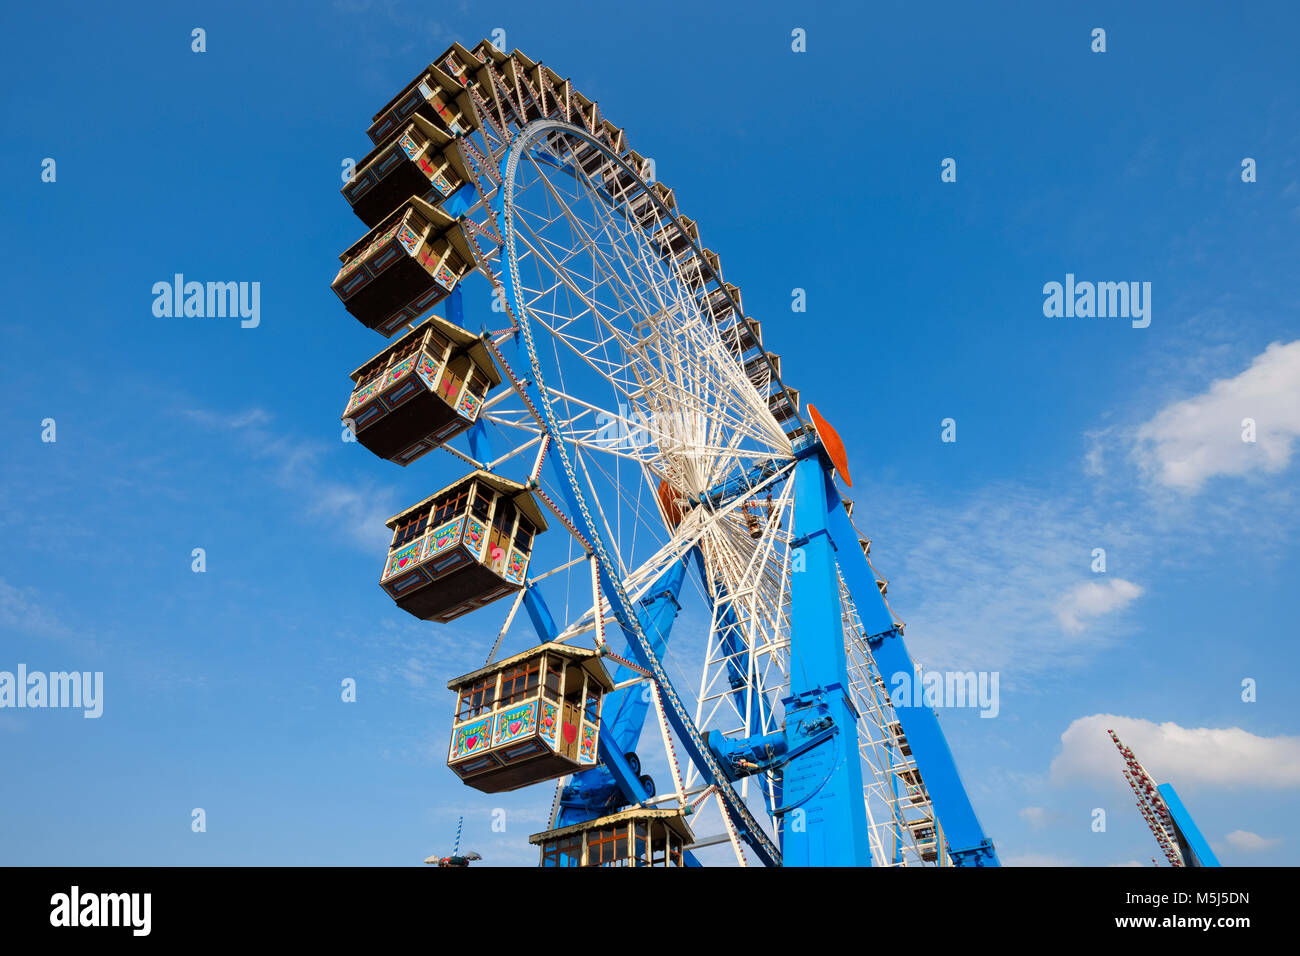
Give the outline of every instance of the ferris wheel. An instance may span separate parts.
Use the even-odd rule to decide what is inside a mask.
[[[851,482],[845,449],[830,424],[781,378],[781,363],[691,219],[599,108],[548,67],[485,41],[472,50],[455,43],[377,114],[369,132],[375,145],[343,192],[371,231],[345,253],[333,287],[355,318],[396,341],[357,370],[344,417],[360,445],[403,466],[438,448],[453,457],[462,477],[390,520],[394,535],[380,583],[401,608],[427,621],[495,619],[482,629],[484,666],[449,680],[457,701],[447,765],[469,786],[489,792],[555,783],[548,831],[535,835],[543,865],[689,865],[726,851],[741,865],[997,865],[931,709],[890,695],[888,678],[918,675],[842,489]],[[470,332],[465,291],[480,276],[496,327]]]

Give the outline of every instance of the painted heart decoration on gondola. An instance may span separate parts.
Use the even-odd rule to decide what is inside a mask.
[[[516,720],[509,723],[509,732],[512,736],[518,733],[522,725],[522,721]]]
[[[465,745],[467,750],[472,749],[477,741],[479,735],[476,734],[470,735],[465,738]]]
[[[577,733],[577,728],[573,725],[566,722],[563,726],[563,735],[566,742],[571,743],[576,739]]]

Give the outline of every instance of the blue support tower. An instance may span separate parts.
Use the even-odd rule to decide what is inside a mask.
[[[785,765],[782,842],[783,863],[794,866],[870,866],[870,855],[857,736],[858,715],[850,699],[834,552],[828,526],[827,474],[818,455],[809,455],[795,465],[795,564],[791,574],[791,609],[790,696],[785,702],[787,744],[791,752],[805,748]]]

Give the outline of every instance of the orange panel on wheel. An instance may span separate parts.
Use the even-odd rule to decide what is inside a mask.
[[[853,486],[847,463],[846,451],[841,438],[831,425],[821,415],[810,403],[807,407],[815,429],[835,469],[848,486]]]

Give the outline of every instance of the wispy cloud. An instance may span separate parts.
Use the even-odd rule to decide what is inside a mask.
[[[1104,630],[1075,627],[1095,605],[1079,604],[1064,621],[1060,615],[1062,598],[1078,588],[1080,576],[1090,574],[1092,550],[1099,545],[1137,565],[1147,546],[1126,509],[1109,508],[1079,494],[1004,483],[980,489],[962,497],[938,497],[894,486],[864,491],[861,498],[879,502],[858,524],[876,539],[872,560],[891,584],[890,602],[908,625],[909,646],[925,665],[1031,673],[1083,662],[1125,636],[1124,623],[1111,621]]]
[[[1231,788],[1287,789],[1300,787],[1300,737],[1288,736],[1263,737],[1239,728],[1186,728],[1172,722],[1156,723],[1145,719],[1107,714],[1097,714],[1075,719],[1061,736],[1061,750],[1051,763],[1049,778],[1056,784],[1084,781],[1122,787],[1122,759],[1106,732],[1112,728],[1158,782],[1175,779],[1180,785]]]
[[[269,428],[274,418],[263,409],[255,408],[229,413],[190,408],[180,412],[183,416],[203,426],[233,433],[241,437],[255,459],[267,462],[277,483],[286,490],[292,491],[299,502],[303,518],[322,519],[342,530],[369,553],[382,553],[392,537],[384,522],[396,509],[393,489],[364,480],[348,483],[329,477],[321,463],[326,451],[323,445],[282,435]]]
[[[223,413],[191,408],[180,410],[183,416],[202,425],[230,430],[238,430],[246,427],[270,424],[272,416],[263,409],[254,408],[234,413]]]
[[[5,579],[0,579],[0,631],[20,632],[40,636],[63,637],[71,636],[72,632],[57,616],[42,605],[30,589],[21,589],[10,584]]]
[[[1087,443],[1087,448],[1084,458],[1084,469],[1086,474],[1096,477],[1105,474],[1105,454],[1106,440],[1114,430],[1114,425],[1106,428],[1092,429],[1085,431],[1084,436]]]

